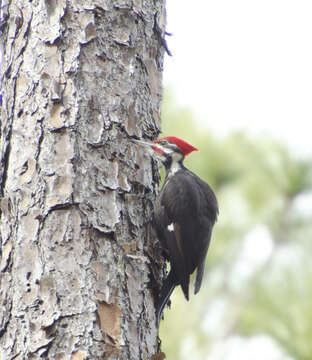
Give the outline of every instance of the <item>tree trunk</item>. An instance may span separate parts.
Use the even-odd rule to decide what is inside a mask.
[[[0,359],[150,359],[158,350],[158,332],[155,322],[154,301],[162,266],[152,237],[148,235],[147,225],[152,209],[158,177],[157,168],[150,158],[128,140],[132,137],[154,138],[159,134],[160,122],[161,80],[164,51],[161,38],[164,31],[164,0],[145,1],[139,0],[76,1],[72,0],[13,0],[7,7],[8,17],[2,25],[1,39],[5,52],[1,70],[3,99],[1,124],[0,165],[1,213],[0,316]]]

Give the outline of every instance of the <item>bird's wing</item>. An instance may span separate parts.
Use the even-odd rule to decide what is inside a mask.
[[[211,187],[190,171],[177,172],[164,187],[161,196],[161,203],[164,207],[164,211],[167,217],[167,224],[173,224],[174,228],[173,234],[169,235],[173,241],[169,246],[169,253],[171,254],[172,264],[180,279],[187,279],[187,289],[189,281],[189,275],[193,273],[196,268],[198,268],[198,273],[195,286],[195,291],[198,292],[200,288],[204,270],[204,265],[207,252],[209,246],[212,228],[216,220],[218,209],[217,201]],[[185,258],[181,259],[184,253]],[[166,241],[168,244],[168,236]]]
[[[177,172],[164,186],[161,193],[158,209],[160,209],[161,214],[158,214],[158,220],[159,226],[162,232],[160,236],[163,241],[165,247],[168,249],[170,261],[178,283],[181,284],[186,299],[188,299],[189,277],[198,265],[198,252],[199,248],[195,242],[195,234],[198,233],[200,197],[201,195],[197,184],[184,172]]]
[[[162,287],[156,307],[156,314],[157,324],[159,325],[161,317],[163,310],[169,299],[176,285],[175,280],[175,276],[172,269],[171,269],[169,274],[165,280]]]
[[[190,176],[194,179],[200,189],[201,195],[201,206],[200,204],[202,210],[199,217],[199,226],[202,230],[201,236],[205,237],[205,241],[200,244],[197,250],[198,254],[198,262],[197,271],[194,292],[195,294],[199,292],[201,285],[205,268],[206,256],[210,243],[211,235],[213,226],[217,219],[218,211],[218,203],[215,195],[213,191],[207,183],[202,180],[197,176],[190,171]]]
[[[155,226],[159,239],[164,247],[168,255],[171,264],[172,270],[171,278],[175,285],[181,284],[185,296],[188,300],[189,275],[187,272],[186,262],[184,254],[182,241],[181,236],[180,225],[175,221],[173,217],[169,215],[165,206],[161,205],[156,207],[157,209],[154,214],[154,218]]]

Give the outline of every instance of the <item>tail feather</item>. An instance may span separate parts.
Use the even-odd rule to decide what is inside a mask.
[[[160,294],[156,309],[156,315],[157,325],[159,326],[163,310],[169,299],[173,291],[177,284],[176,285],[175,277],[172,271],[173,270],[171,270],[168,275],[163,284]]]
[[[203,277],[205,268],[205,258],[199,266],[198,265],[196,277],[195,286],[194,294],[197,294],[199,291],[201,287]]]
[[[189,299],[189,284],[190,278],[188,274],[184,280],[183,278],[183,280],[180,284],[184,294],[186,300],[188,301]]]

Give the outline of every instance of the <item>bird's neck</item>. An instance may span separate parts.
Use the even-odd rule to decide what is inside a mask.
[[[171,158],[165,165],[166,171],[166,179],[168,179],[172,176],[173,176],[180,170],[184,168],[183,162],[183,159],[181,159],[178,161],[176,161]]]

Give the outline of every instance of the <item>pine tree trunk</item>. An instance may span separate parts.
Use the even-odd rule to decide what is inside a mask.
[[[164,0],[147,1],[107,0],[92,1],[60,0],[13,0],[7,7],[8,17],[3,25],[1,38],[5,52],[1,70],[3,102],[1,112],[0,174],[1,194],[0,332],[0,359],[150,359],[158,350],[154,303],[161,262],[156,252],[155,241],[148,233],[148,223],[155,195],[158,173],[149,156],[128,140],[132,137],[153,139],[159,134],[160,122],[161,80],[164,51],[161,38],[164,28]]]

